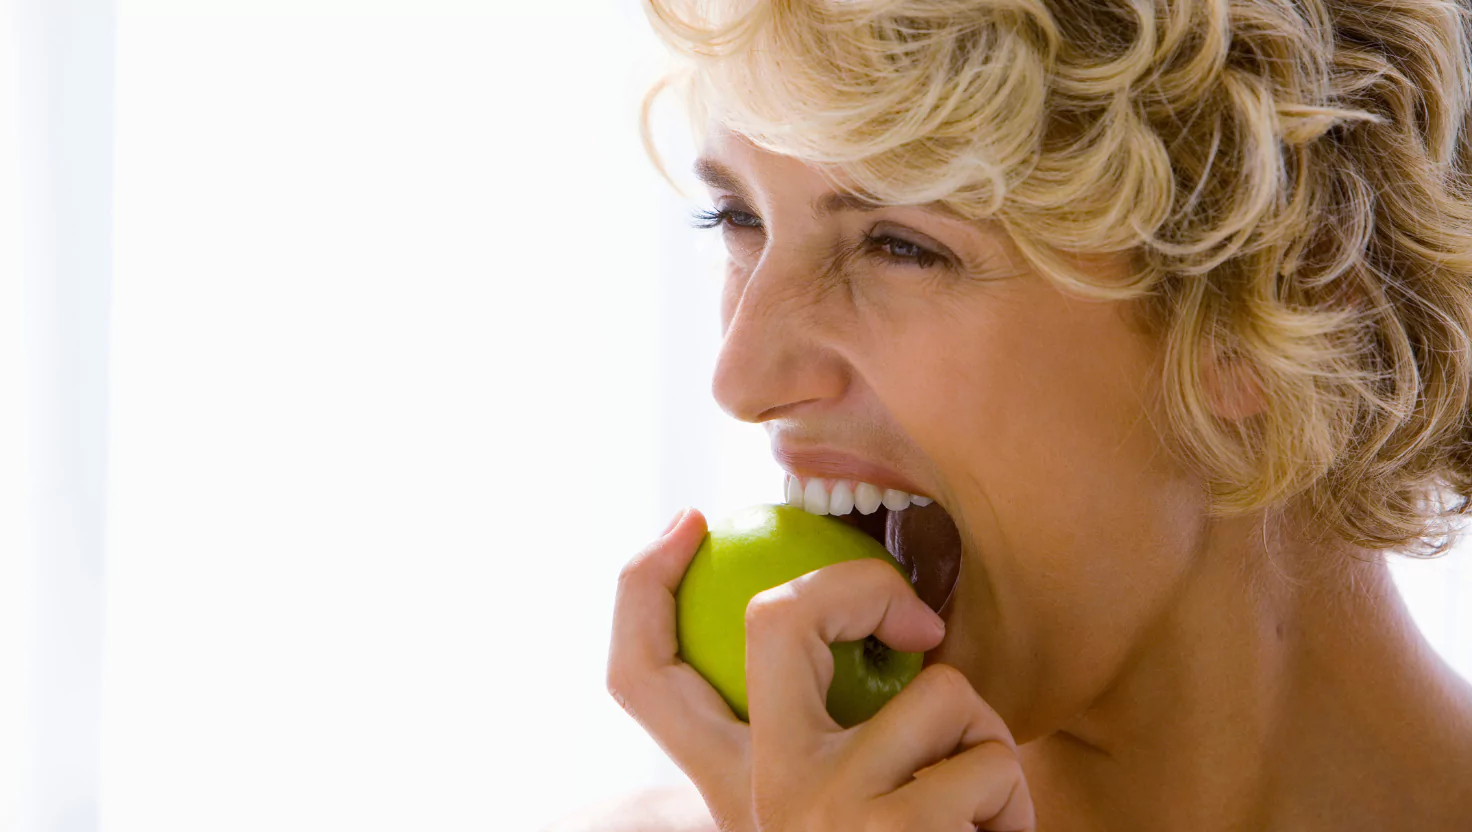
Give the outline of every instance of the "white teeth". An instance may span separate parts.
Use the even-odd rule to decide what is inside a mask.
[[[911,495],[906,492],[893,489],[886,489],[882,501],[884,506],[892,511],[903,510],[909,506]]]
[[[803,506],[803,493],[800,481],[795,477],[791,475],[787,475],[786,480],[786,500],[787,504],[800,508]]]
[[[830,494],[829,509],[829,514],[837,516],[849,515],[854,506],[853,494],[847,480],[839,480],[834,485]]]
[[[863,515],[873,514],[881,504],[881,492],[877,487],[866,482],[861,482],[855,492],[855,505]]]
[[[856,508],[863,515],[873,514],[882,505],[892,511],[900,511],[911,505],[926,506],[932,503],[933,499],[894,489],[881,489],[869,483],[860,481],[852,487],[849,480],[832,480],[824,478],[810,478],[805,484],[797,477],[787,474],[785,478],[785,498],[788,505],[801,508],[815,515],[845,516]]]
[[[829,496],[826,481],[821,478],[814,478],[809,480],[803,492],[803,508],[810,513],[818,515],[828,515]]]

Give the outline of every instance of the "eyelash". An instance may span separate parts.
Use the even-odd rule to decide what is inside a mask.
[[[915,250],[916,254],[909,256],[903,256],[883,252],[884,256],[891,261],[924,269],[946,264],[946,260],[944,256],[908,241],[887,235],[873,236],[866,232],[863,234],[864,242],[877,249],[883,249],[891,245],[899,244]],[[752,216],[745,212],[728,209],[719,210],[700,210],[695,212],[693,218],[693,226],[705,229],[723,225],[731,229],[745,229],[752,230],[753,226],[734,224],[727,222],[734,216]]]

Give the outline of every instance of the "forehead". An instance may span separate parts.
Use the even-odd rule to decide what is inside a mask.
[[[722,122],[714,120],[707,122],[700,134],[706,153],[720,152],[731,146],[738,144],[754,150],[760,150],[746,136],[731,129]]]
[[[874,195],[852,184],[852,180],[840,170],[828,168],[821,171],[797,158],[768,150],[757,145],[745,136],[714,122],[706,131],[704,147],[692,166],[693,173],[710,188],[730,193],[746,201],[752,201],[752,192],[737,168],[743,167],[737,157],[760,158],[764,163],[781,167],[780,177],[787,181],[794,176],[801,176],[803,171],[827,185],[821,194],[812,200],[813,215],[819,218],[843,212],[873,212],[889,207],[902,207],[922,210],[950,220],[968,222],[967,218],[939,200],[900,206],[887,206]]]
[[[692,168],[698,174],[712,171],[722,174],[736,174],[756,163],[779,172],[782,177],[809,175],[813,177],[825,177],[833,182],[834,187],[852,193],[858,193],[857,189],[850,187],[847,178],[838,170],[823,171],[799,158],[761,147],[746,136],[718,124],[708,129],[698,158]],[[710,178],[702,175],[702,180],[710,184]]]

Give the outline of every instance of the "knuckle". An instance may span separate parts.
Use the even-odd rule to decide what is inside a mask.
[[[750,599],[745,609],[744,622],[748,631],[759,631],[775,626],[777,622],[784,621],[790,617],[792,608],[797,598],[797,593],[787,583],[758,593]]]
[[[610,696],[623,708],[627,710],[626,704],[627,700],[622,685],[612,677],[610,676],[606,685],[606,689]]]
[[[855,585],[868,588],[893,584],[897,585],[909,585],[903,575],[890,564],[877,558],[859,558],[853,560],[839,562],[822,567],[805,577],[815,581],[832,581],[846,585]]]
[[[1016,782],[1026,783],[1026,774],[1019,754],[1004,746],[999,743],[995,743],[998,747],[998,754],[1002,756],[1005,761],[1009,774],[1011,774]]]
[[[1020,758],[1008,747],[997,741],[989,741],[970,748],[965,753],[969,759],[968,768],[974,771],[983,771],[990,779],[1002,774],[1004,780],[1015,783],[1025,781],[1025,775]]]
[[[850,562],[859,574],[877,583],[890,586],[913,594],[913,589],[909,580],[891,564],[877,558],[865,558]]]
[[[611,696],[627,714],[634,715],[634,710],[631,704],[631,687],[625,674],[620,671],[617,667],[610,665],[605,681],[606,689]]]
[[[645,559],[641,556],[636,556],[624,564],[618,574],[617,583],[620,593],[628,585],[638,581],[642,575]]]
[[[1009,773],[1021,773],[1020,760],[1012,753],[1010,749],[998,742],[986,742],[976,746],[969,752],[989,767],[1000,766],[1009,770]]]
[[[878,558],[864,558],[852,562],[859,568],[867,570],[878,580],[889,582],[897,582],[902,586],[909,587],[910,583],[900,571],[894,568],[893,564]]]
[[[921,676],[925,677],[926,693],[947,702],[956,703],[973,699],[978,696],[963,672],[950,665],[944,664],[935,664],[922,669]]]

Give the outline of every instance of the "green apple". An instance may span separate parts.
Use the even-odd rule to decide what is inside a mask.
[[[830,516],[816,515],[789,505],[762,504],[745,508],[710,526],[675,594],[678,656],[701,674],[722,696],[741,720],[748,720],[745,674],[745,610],[750,599],[760,592],[830,564],[864,558],[884,559],[903,575],[904,570],[883,545],[858,528]],[[923,653],[895,651],[871,635],[864,640],[831,644],[835,672],[825,702],[828,713],[845,728],[868,719],[922,669]]]

